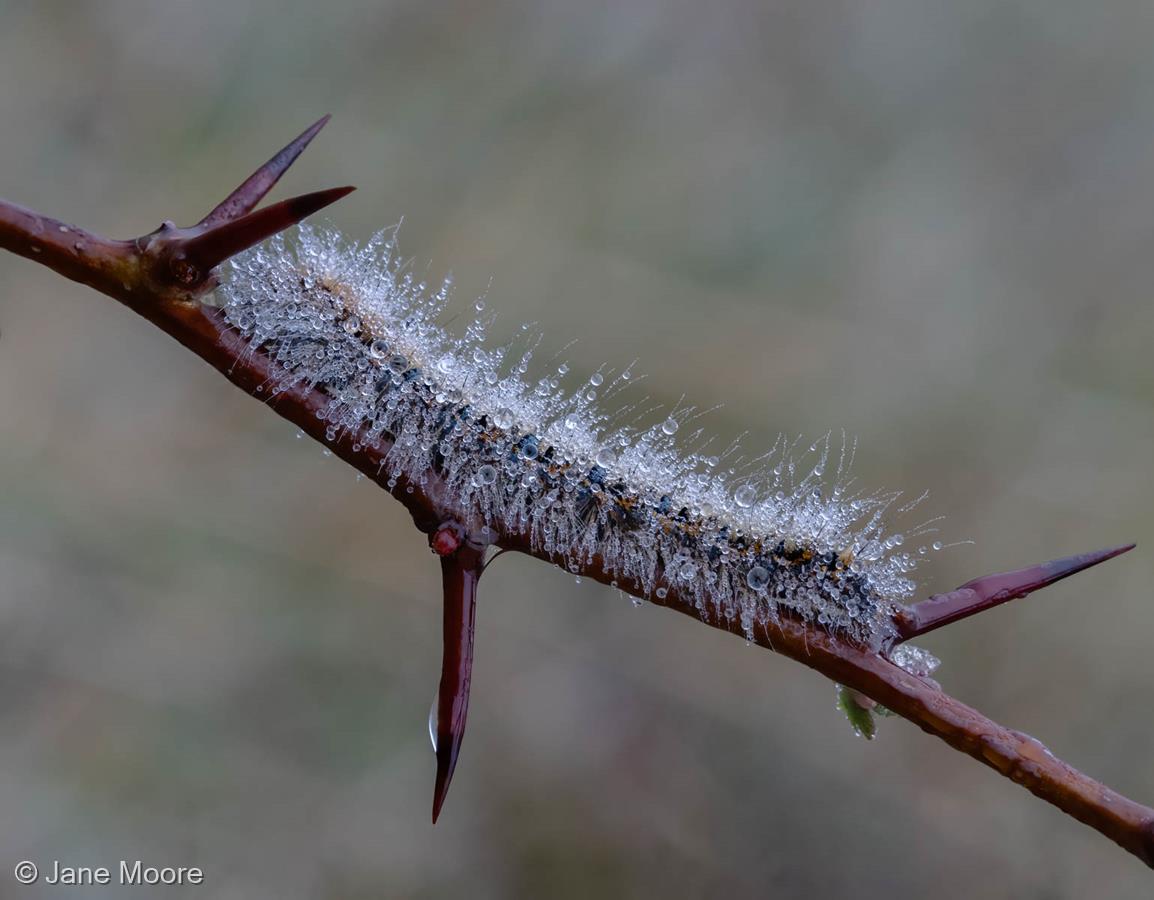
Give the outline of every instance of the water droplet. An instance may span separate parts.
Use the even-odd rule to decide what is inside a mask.
[[[604,381],[604,377],[599,373],[595,373],[589,377],[589,383],[595,387],[602,385]]]
[[[655,592],[656,597],[660,599],[664,599],[667,595],[667,589],[663,587],[658,587]]]
[[[756,490],[750,485],[743,485],[735,490],[734,495],[734,500],[738,507],[745,509],[752,507],[756,499]]]
[[[942,549],[943,545],[941,541],[936,541],[931,544],[933,550],[938,551]]]
[[[390,371],[397,375],[403,374],[408,368],[408,360],[403,354],[396,354],[389,360],[389,367]]]
[[[378,338],[370,344],[369,351],[369,355],[374,359],[381,360],[386,356],[389,350],[389,346],[387,342]]]
[[[696,577],[697,573],[697,566],[692,562],[685,562],[680,567],[677,572],[678,577],[684,581],[689,581]]]
[[[612,466],[617,460],[616,454],[611,449],[606,447],[599,450],[596,456],[596,461],[597,465],[606,468]]]
[[[481,486],[493,484],[496,480],[497,476],[497,470],[491,465],[486,464],[481,466],[476,472],[473,478],[473,482],[475,486]]]
[[[578,423],[577,415],[569,414],[564,417],[563,423],[564,427],[569,430],[575,429]]]
[[[676,420],[670,417],[662,424],[661,429],[664,434],[668,436],[673,434],[677,431],[679,426]]]
[[[751,568],[747,575],[747,583],[750,588],[759,591],[765,590],[769,582],[769,571],[764,567],[759,565]]]
[[[494,415],[494,423],[499,429],[508,430],[514,425],[514,414],[509,408],[501,408]]]

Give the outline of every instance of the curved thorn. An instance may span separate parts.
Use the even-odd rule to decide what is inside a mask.
[[[213,226],[235,220],[251,212],[282,176],[330,119],[332,115],[326,114],[266,162],[200,221],[197,226]]]
[[[294,225],[352,192],[356,188],[347,186],[312,193],[292,198],[211,228],[204,233],[186,240],[180,244],[176,255],[203,275],[225,260]]]
[[[465,545],[457,554],[441,557],[444,596],[442,669],[436,704],[435,747],[437,767],[432,810],[432,822],[437,822],[451,782],[463,739],[467,716],[473,656],[476,592],[481,572],[481,555]]]
[[[1021,598],[1076,573],[1125,553],[1134,548],[1133,543],[1099,551],[1062,558],[1019,570],[979,577],[946,594],[935,595],[901,610],[895,618],[901,640],[907,640],[1014,599]]]

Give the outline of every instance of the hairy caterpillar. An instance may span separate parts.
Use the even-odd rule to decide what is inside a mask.
[[[883,515],[898,495],[852,493],[847,477],[853,451],[844,442],[829,481],[824,478],[832,457],[829,438],[810,447],[803,467],[783,438],[765,456],[746,461],[733,444],[721,454],[709,454],[709,440],[693,451],[680,451],[673,436],[693,419],[693,410],[676,409],[650,428],[620,421],[635,408],[611,415],[598,405],[599,394],[619,392],[632,372],[598,371],[575,393],[560,390],[565,364],[535,383],[527,378],[533,345],[514,358],[511,347],[488,347],[483,300],[463,337],[454,337],[436,322],[448,302],[449,284],[431,292],[397,262],[394,238],[383,234],[358,248],[334,233],[304,227],[293,240],[281,236],[232,260],[217,289],[227,321],[281,366],[272,396],[298,384],[321,388],[330,399],[323,416],[330,440],[343,432],[368,445],[384,437],[393,442],[383,466],[392,486],[402,477],[420,483],[435,472],[451,494],[451,504],[481,542],[510,528],[528,532],[534,545],[574,570],[597,555],[609,572],[639,582],[648,596],[663,597],[672,582],[692,598],[702,616],[739,621],[750,640],[755,626],[785,614],[846,635],[876,651],[894,638],[893,611],[912,594],[916,555],[898,550],[904,536],[884,533]]]

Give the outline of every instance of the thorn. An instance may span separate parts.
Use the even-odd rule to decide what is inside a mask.
[[[1094,552],[1062,558],[1019,570],[979,577],[946,594],[935,595],[900,611],[896,618],[901,641],[907,640],[1014,599],[1021,598],[1081,571],[1125,553],[1134,548],[1134,543]]]
[[[437,822],[451,782],[463,739],[468,708],[473,656],[476,592],[480,576],[482,551],[477,551],[465,544],[457,554],[441,557],[444,602],[442,667],[436,706],[436,741],[435,750],[437,767],[431,821]]]
[[[183,241],[178,245],[174,259],[178,277],[188,284],[197,281],[222,262],[275,234],[287,229],[352,192],[356,188],[348,186],[315,192],[285,200],[237,219],[212,227],[204,233]]]
[[[331,115],[326,114],[260,167],[198,223],[198,227],[211,227],[235,220],[252,211],[277,182],[330,119]]]
[[[1031,567],[1011,572],[981,577],[965,584],[961,588],[974,591],[984,599],[997,603],[1024,597],[1033,592],[1086,569],[1118,556],[1137,546],[1132,543],[1104,550],[1057,559]]]

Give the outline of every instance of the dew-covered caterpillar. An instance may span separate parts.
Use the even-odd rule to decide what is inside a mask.
[[[534,348],[489,347],[484,301],[462,337],[453,336],[437,323],[448,301],[448,284],[431,291],[398,263],[393,235],[382,234],[359,248],[331,232],[303,226],[293,238],[278,237],[232,260],[217,290],[227,321],[280,365],[271,395],[302,384],[322,389],[331,401],[318,415],[326,420],[330,440],[344,433],[365,444],[391,439],[384,475],[422,483],[434,473],[452,496],[448,504],[483,537],[527,528],[534,546],[577,571],[596,554],[610,573],[639,582],[647,593],[661,598],[675,581],[705,615],[739,620],[751,640],[754,626],[785,614],[849,636],[874,651],[894,637],[894,607],[910,596],[917,555],[901,550],[902,534],[885,534],[882,516],[897,495],[859,493],[848,489],[849,448],[832,452],[828,437],[798,456],[784,438],[768,453],[747,462],[735,446],[713,455],[708,441],[694,450],[680,449],[677,438],[693,418],[692,410],[675,410],[650,428],[624,422],[636,409],[608,413],[601,397],[614,395],[631,380],[631,370],[594,372],[577,391],[563,391],[564,363],[535,382],[527,377]],[[700,429],[689,440],[702,444]]]

